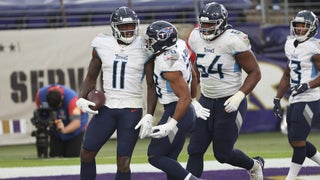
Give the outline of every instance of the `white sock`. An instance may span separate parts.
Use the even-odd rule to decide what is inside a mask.
[[[287,175],[286,180],[296,180],[296,178],[302,166],[301,164],[296,164],[298,163],[291,162],[289,171]]]
[[[317,163],[319,166],[320,164],[320,153],[317,151],[315,155],[312,157],[310,159]]]
[[[250,171],[255,170],[257,170],[259,168],[259,164],[258,164],[257,160],[253,159],[254,164],[253,165],[253,166]]]
[[[192,174],[190,173],[183,179],[185,180],[189,180]]]

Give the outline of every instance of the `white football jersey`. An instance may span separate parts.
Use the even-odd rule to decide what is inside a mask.
[[[200,73],[200,85],[201,93],[206,97],[215,99],[233,95],[238,91],[241,86],[242,82],[242,72],[241,68],[235,60],[234,56],[238,53],[250,50],[250,42],[247,35],[240,31],[233,29],[228,29],[216,39],[212,41],[207,41],[203,40],[200,36],[199,29],[195,28],[191,33],[188,40],[188,44],[191,50],[195,53],[197,57],[196,62],[197,67]]]
[[[143,89],[144,67],[148,54],[142,49],[142,45],[143,41],[141,37],[137,37],[130,45],[119,45],[114,37],[110,35],[100,34],[96,36],[92,43],[92,47],[96,50],[102,62],[103,82],[103,88],[105,92],[106,98],[106,105],[110,108],[141,108],[143,105]]]
[[[320,54],[320,42],[318,39],[312,38],[300,44],[296,48],[294,45],[295,38],[289,36],[285,44],[285,53],[288,60],[288,65],[290,69],[290,86],[292,87],[299,84],[306,83],[314,79],[319,76],[319,72],[311,59],[314,54]],[[319,87],[310,89],[305,92],[298,95],[294,97],[290,96],[289,101],[290,103],[301,102],[307,102],[314,101],[320,99],[320,91]]]
[[[168,81],[162,77],[162,73],[164,72],[175,71],[181,71],[184,79],[188,84],[190,90],[190,84],[192,79],[191,72],[191,66],[189,53],[186,44],[184,40],[178,39],[177,44],[178,45],[164,52],[158,56],[157,56],[155,60],[154,75],[154,81],[156,85],[156,90],[158,95],[158,99],[161,104],[168,104],[172,102],[178,101],[178,98],[173,91],[170,86],[170,85],[169,81]]]

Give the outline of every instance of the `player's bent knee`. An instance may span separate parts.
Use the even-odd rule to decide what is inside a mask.
[[[153,156],[149,156],[148,158],[148,162],[152,165],[155,166],[157,161],[158,161],[158,158],[157,157],[152,155]]]
[[[97,152],[85,150],[86,149],[81,149],[80,156],[81,161],[87,163],[92,162],[94,160],[97,153]]]
[[[196,151],[188,151],[188,155],[191,156],[200,156],[198,155],[202,156],[201,155],[203,156],[205,153],[206,152]]]
[[[207,149],[201,148],[198,147],[200,146],[188,146],[187,151],[189,155],[201,154],[204,155]]]
[[[290,141],[290,145],[293,147],[302,147],[306,146],[306,141]]]
[[[196,159],[201,159],[203,162],[203,159],[204,153],[203,153],[197,152],[199,153],[189,153],[189,159],[193,158]]]
[[[129,172],[130,170],[130,165],[131,157],[125,156],[118,156],[117,159],[117,163],[118,171],[123,172]]]
[[[216,154],[214,155],[217,161],[221,163],[227,163],[228,162],[230,157],[228,155],[224,154]]]

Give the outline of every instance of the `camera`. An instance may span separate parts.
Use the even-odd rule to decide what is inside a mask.
[[[56,114],[50,107],[46,106],[40,106],[38,109],[34,110],[33,115],[31,119],[32,124],[36,127],[36,130],[31,133],[32,136],[36,137],[36,140],[37,154],[39,158],[48,158],[49,136],[52,130],[53,125],[56,118]]]

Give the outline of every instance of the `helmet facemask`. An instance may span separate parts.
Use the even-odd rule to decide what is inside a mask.
[[[145,49],[149,52],[153,54],[154,54],[156,53],[153,47],[157,42],[154,38],[151,38],[147,36],[145,38]]]
[[[124,18],[122,22],[112,22],[111,25],[113,32],[114,37],[119,40],[126,44],[131,44],[139,34],[139,21],[135,21],[129,20],[128,22],[124,22],[127,20],[125,19]]]
[[[297,40],[297,41],[302,42],[309,38],[310,33],[311,29],[311,23],[306,21],[306,22],[293,21],[291,24],[291,31],[293,35],[294,35]],[[301,24],[300,26],[298,25]],[[304,26],[301,26],[302,25]]]
[[[210,20],[206,17],[201,17],[199,21],[200,22],[199,29],[201,38],[207,41],[211,41],[212,40],[216,37],[220,35],[223,31],[224,27],[220,27],[222,26],[224,21],[222,19],[214,20]]]

